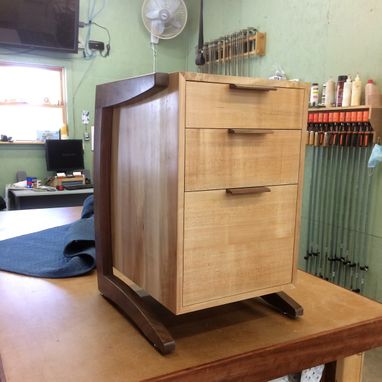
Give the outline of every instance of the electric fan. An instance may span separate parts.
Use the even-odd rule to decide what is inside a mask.
[[[157,44],[160,39],[170,39],[175,37],[183,31],[187,21],[187,9],[183,0],[144,0],[142,8],[142,16],[143,22],[146,28],[151,34],[151,42]]]

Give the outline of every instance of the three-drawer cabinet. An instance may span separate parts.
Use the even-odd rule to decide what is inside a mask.
[[[111,275],[120,285],[124,283],[147,293],[176,315],[285,290],[292,287],[295,280],[299,241],[299,230],[304,148],[302,134],[306,124],[308,87],[301,83],[250,78],[190,73],[156,74],[97,86],[97,97],[95,173],[97,267],[100,276]],[[101,282],[99,288],[105,292],[112,287]]]

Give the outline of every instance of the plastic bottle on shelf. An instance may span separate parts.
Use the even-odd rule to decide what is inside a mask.
[[[351,76],[349,75],[344,85],[343,92],[342,106],[345,107],[351,106],[350,105],[351,101],[352,83]]]
[[[360,79],[359,75],[357,74],[352,84],[351,107],[352,106],[358,106],[361,104],[362,86],[362,82]]]
[[[335,105],[335,81],[331,78],[326,82],[325,93],[325,106],[327,107],[331,107]]]
[[[319,96],[319,87],[318,83],[312,83],[310,93],[310,100],[309,105],[310,103],[310,107],[314,107],[318,106]]]
[[[365,104],[371,106],[378,106],[379,102],[379,97],[380,93],[378,88],[377,86],[372,79],[369,79],[365,87]]]
[[[320,101],[319,106],[325,106],[326,100],[326,82],[322,84],[322,88],[321,97]]]
[[[343,96],[344,85],[347,79],[347,76],[345,75],[342,75],[338,76],[336,91],[336,105],[337,107],[341,107],[342,106]]]

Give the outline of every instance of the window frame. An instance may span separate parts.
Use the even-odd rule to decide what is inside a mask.
[[[0,60],[0,68],[5,67],[24,67],[29,68],[44,69],[58,72],[60,80],[60,104],[54,105],[39,103],[17,102],[6,102],[0,101],[0,106],[17,106],[21,108],[26,107],[32,107],[30,106],[45,108],[56,108],[61,109],[62,116],[63,126],[67,126],[68,120],[67,100],[66,93],[67,95],[66,82],[66,71],[65,67],[56,65],[40,64],[31,63],[15,62],[4,61]],[[44,145],[44,141],[32,140],[17,140],[10,142],[0,142],[0,144],[31,144]]]

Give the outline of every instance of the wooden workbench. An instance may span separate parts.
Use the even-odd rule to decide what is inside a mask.
[[[168,325],[177,345],[175,352],[167,356],[160,355],[116,308],[98,293],[95,273],[86,276],[59,280],[33,278],[0,272],[0,353],[7,382],[128,381],[154,380],[161,381],[265,381],[292,372],[323,363],[329,363],[333,371],[333,361],[382,345],[382,305],[300,271],[297,286],[290,294],[304,306],[304,316],[295,321],[277,314],[261,302],[238,303],[186,315],[176,318],[168,314]],[[40,217],[45,218],[44,212],[30,210],[18,215],[19,211],[0,212],[0,223],[2,238],[6,237],[6,222],[13,236],[29,231],[31,224],[22,224],[32,215],[36,226]],[[81,208],[56,209],[56,220],[46,220],[46,226],[59,224],[61,215],[63,224],[79,216]],[[326,381],[334,381],[334,373],[327,373]],[[351,380],[342,378],[343,382]]]

